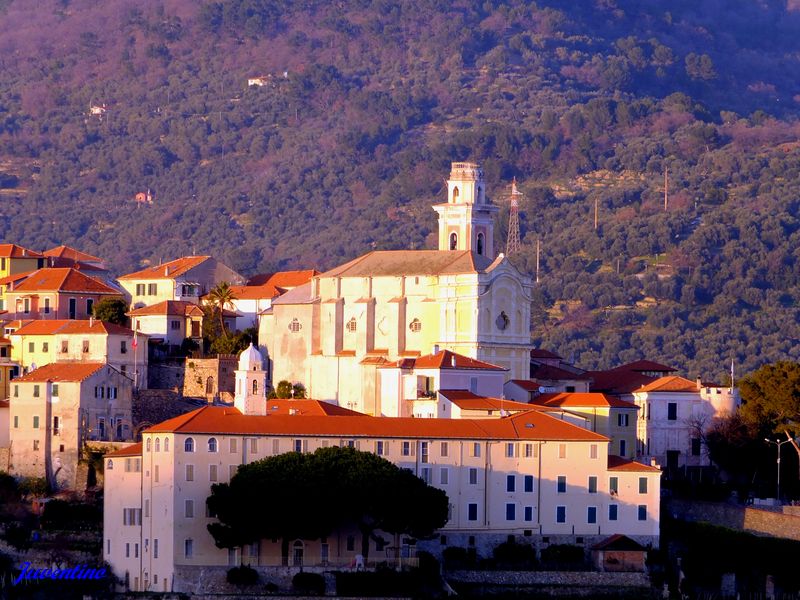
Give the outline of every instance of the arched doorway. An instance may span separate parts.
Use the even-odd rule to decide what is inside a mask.
[[[293,566],[303,566],[304,552],[304,544],[301,540],[297,540],[293,543],[292,554],[292,562]]]

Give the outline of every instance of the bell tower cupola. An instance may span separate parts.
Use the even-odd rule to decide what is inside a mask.
[[[482,170],[477,163],[455,162],[451,164],[451,172],[447,184],[447,202],[432,206],[439,216],[439,250],[467,250],[490,259],[494,259],[493,234],[493,214],[499,211],[497,207],[487,201]]]

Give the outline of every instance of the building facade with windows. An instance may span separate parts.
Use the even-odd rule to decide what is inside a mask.
[[[53,489],[83,489],[86,481],[78,481],[78,464],[85,446],[92,441],[127,441],[132,439],[132,381],[110,366],[100,363],[47,364],[28,374],[13,380],[9,406],[10,473],[18,476],[45,477]]]
[[[591,544],[618,532],[646,544],[658,546],[659,526],[660,470],[607,454],[608,438],[533,410],[500,419],[425,419],[358,416],[306,416],[291,414],[250,415],[232,407],[208,406],[144,430],[141,445],[106,455],[103,557],[131,590],[186,592],[198,567],[275,566],[353,565],[362,551],[357,532],[342,531],[322,540],[289,540],[290,555],[282,556],[280,540],[262,540],[243,551],[218,549],[206,526],[214,521],[205,504],[213,483],[229,481],[240,465],[287,452],[310,452],[327,446],[348,446],[378,454],[445,491],[450,499],[449,521],[434,541],[419,541],[382,534],[370,541],[369,557],[387,561],[419,547],[439,555],[447,546],[473,547],[482,556],[510,536],[540,546],[562,542]]]
[[[271,308],[261,314],[259,340],[273,365],[272,382],[286,380],[304,385],[312,397],[372,415],[382,414],[377,400],[381,397],[379,367],[386,363],[431,354],[436,347],[505,368],[505,378],[523,378],[529,375],[531,282],[502,255],[494,255],[492,217],[496,209],[487,198],[482,170],[474,163],[453,163],[447,186],[447,202],[433,206],[439,215],[439,245],[438,250],[374,251],[320,275],[273,301]]]

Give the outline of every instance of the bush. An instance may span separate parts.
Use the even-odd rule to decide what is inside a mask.
[[[292,580],[292,585],[295,592],[302,594],[306,594],[323,595],[325,592],[325,582],[324,577],[320,574],[314,573],[300,572],[295,575]]]
[[[0,472],[0,506],[5,506],[19,501],[20,495],[16,479],[12,476],[4,472]]]
[[[554,544],[542,550],[541,555],[541,559],[543,563],[548,563],[552,566],[561,567],[585,566],[585,555],[583,547],[569,544]]]
[[[259,575],[257,571],[249,566],[243,566],[234,567],[228,570],[227,575],[227,582],[231,584],[247,586],[256,584],[259,580]]]
[[[45,478],[25,477],[19,481],[19,491],[25,496],[34,496],[39,497],[47,495],[49,491],[49,487]]]
[[[510,540],[498,545],[493,551],[493,555],[498,567],[503,568],[526,569],[531,569],[535,567],[537,563],[535,548],[528,544],[519,544],[514,540]]]
[[[444,549],[442,556],[445,568],[452,569],[457,569],[470,567],[474,567],[476,558],[474,548],[467,549],[460,547],[452,546]]]
[[[81,503],[72,503],[54,498],[45,504],[41,522],[43,528],[51,530],[59,530],[76,531],[102,528],[102,513],[99,506]]]

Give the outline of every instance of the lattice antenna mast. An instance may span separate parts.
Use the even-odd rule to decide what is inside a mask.
[[[519,213],[519,201],[523,194],[517,190],[516,181],[515,177],[512,181],[509,199],[510,208],[506,255],[509,256],[514,253],[519,252],[520,248]]]

